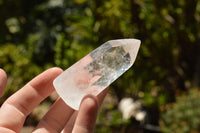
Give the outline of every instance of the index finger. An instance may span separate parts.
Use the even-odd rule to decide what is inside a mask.
[[[21,89],[5,101],[0,110],[0,132],[2,127],[9,129],[13,131],[18,132],[20,131],[23,125],[25,119],[28,114],[42,101],[54,91],[53,83],[52,83],[55,78],[62,72],[62,70],[58,68],[53,68],[47,70],[32,80],[26,85]]]

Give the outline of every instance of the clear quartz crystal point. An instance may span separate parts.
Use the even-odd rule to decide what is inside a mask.
[[[64,100],[67,105],[76,110],[78,110],[83,97],[88,94],[97,95],[101,92],[115,80],[120,76],[132,66],[136,58],[140,45],[140,40],[134,39],[120,39],[118,40],[112,40],[105,43],[96,49],[80,60],[66,70],[53,81],[54,86],[56,90],[60,97]]]

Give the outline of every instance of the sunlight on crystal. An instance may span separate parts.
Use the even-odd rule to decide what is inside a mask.
[[[138,52],[140,44],[140,41],[135,39],[120,39],[118,40],[112,40],[105,43],[96,49],[76,63],[66,70],[59,76],[55,79],[53,83],[55,88],[57,92],[64,101],[71,107],[76,110],[78,110],[82,99],[85,95],[90,94],[97,95],[101,92],[114,81],[132,66],[134,62]]]

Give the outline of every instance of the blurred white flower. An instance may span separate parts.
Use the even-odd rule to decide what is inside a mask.
[[[139,101],[135,101],[131,98],[123,98],[120,102],[118,107],[121,112],[122,112],[123,118],[124,120],[131,119],[129,118],[133,117],[138,121],[142,121],[144,120],[146,116],[146,112],[142,110],[142,106],[140,101],[138,100]]]

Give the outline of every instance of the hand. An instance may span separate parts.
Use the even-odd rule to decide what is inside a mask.
[[[55,78],[63,71],[58,68],[51,68],[36,77],[28,83],[22,88],[14,94],[7,99],[3,104],[0,109],[0,133],[15,133],[15,132],[19,133],[23,126],[25,120],[28,114],[42,101],[54,91],[54,88],[52,83]],[[71,132],[76,133],[89,133],[93,132],[98,111],[99,107],[103,100],[108,90],[107,87],[101,94],[96,97],[91,95],[86,96],[82,101],[79,111],[74,110],[64,103],[64,101],[59,97],[49,110],[41,120],[33,132],[36,133],[60,133],[63,129],[63,133],[67,133]],[[7,79],[6,74],[1,68],[0,71],[0,97],[2,96],[5,88]]]

